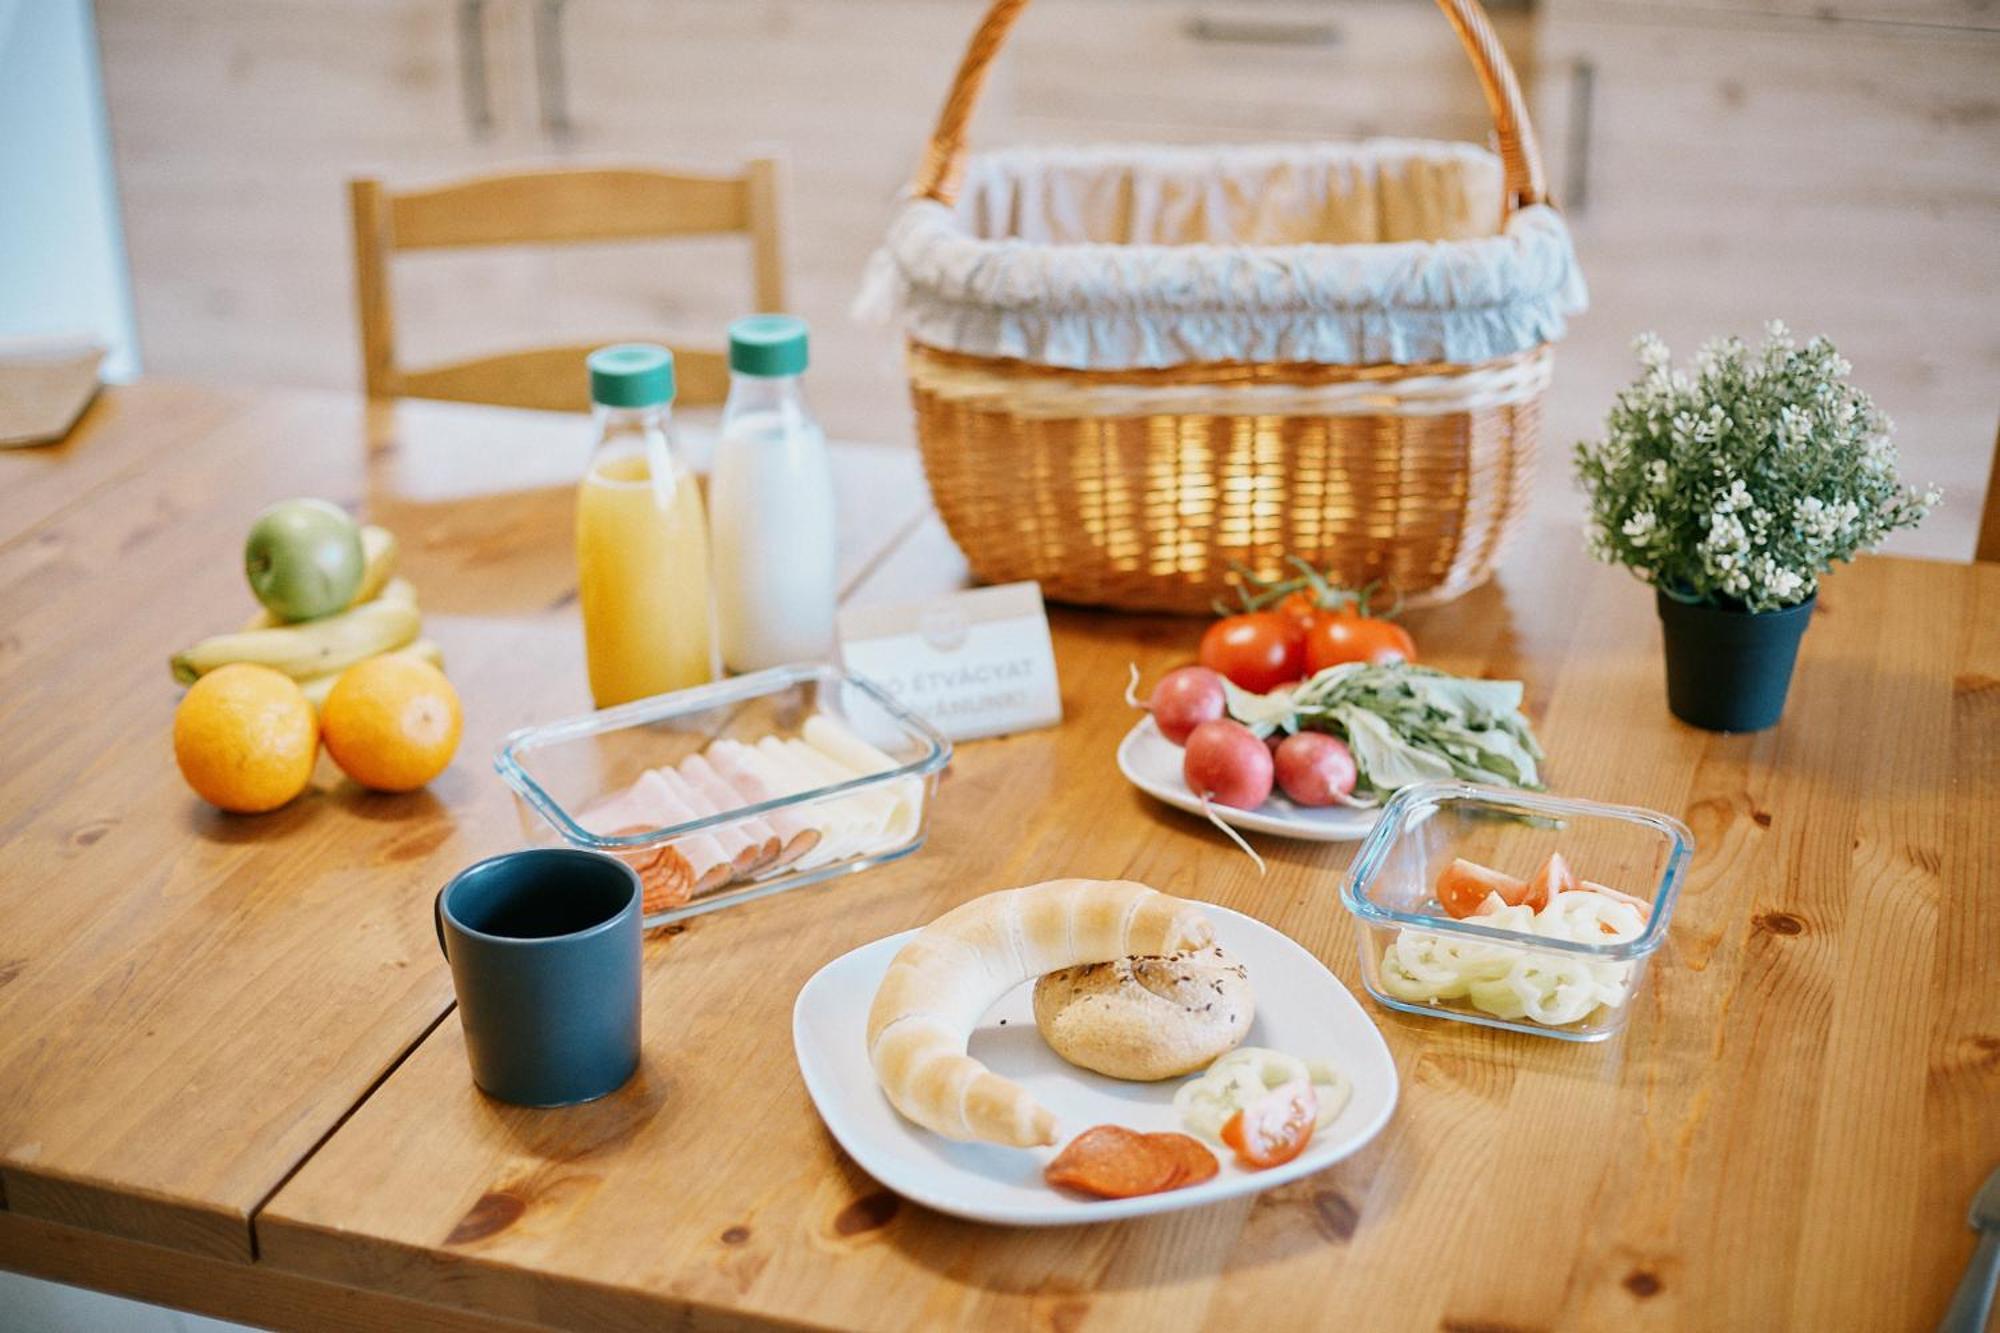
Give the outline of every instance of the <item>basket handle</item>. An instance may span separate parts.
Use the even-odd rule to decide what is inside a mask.
[[[1479,77],[1493,122],[1505,188],[1503,217],[1524,206],[1548,201],[1539,149],[1517,77],[1479,0],[1437,0],[1460,40]],[[994,0],[960,63],[913,185],[915,194],[950,206],[960,189],[965,155],[964,135],[990,66],[1028,0]]]

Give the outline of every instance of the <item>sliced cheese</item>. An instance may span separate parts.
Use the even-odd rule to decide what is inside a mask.
[[[879,786],[842,798],[853,803],[865,821],[866,839],[862,850],[870,854],[884,850],[893,844],[900,803],[892,794]],[[784,742],[785,747],[802,766],[819,774],[827,785],[849,781],[866,775],[837,761],[822,751],[801,740],[791,739]]]
[[[741,775],[745,784],[790,797],[825,785],[812,776],[797,772],[793,765],[776,761],[759,746],[724,739],[711,744],[708,753],[734,784]],[[797,865],[801,870],[817,868],[848,856],[852,839],[848,824],[834,804],[820,801],[789,807],[789,814],[816,829],[819,841],[799,858]]]
[[[804,739],[815,749],[848,768],[864,774],[886,773],[898,767],[895,760],[853,732],[843,721],[828,713],[817,713],[808,718],[803,729]],[[883,832],[885,846],[897,845],[915,837],[920,821],[923,801],[922,780],[905,777],[882,789],[894,805]]]
[[[867,853],[878,841],[886,812],[869,800],[866,793],[816,799],[808,808],[807,817],[820,821],[834,860]],[[759,741],[755,752],[796,791],[813,791],[856,779],[860,775],[831,763],[801,742],[767,736]]]

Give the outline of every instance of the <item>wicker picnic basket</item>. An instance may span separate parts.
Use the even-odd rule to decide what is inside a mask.
[[[859,307],[901,317],[921,451],[936,507],[980,579],[1035,579],[1056,600],[1133,609],[1206,611],[1239,566],[1275,577],[1294,554],[1356,586],[1378,579],[1417,603],[1447,600],[1483,582],[1526,504],[1553,342],[1584,298],[1565,226],[1546,200],[1541,164],[1516,78],[1478,0],[1439,0],[1479,75],[1494,122],[1497,156],[1469,145],[1388,139],[1353,145],[1182,148],[1015,149],[967,157],[963,135],[990,65],[1027,0],[995,0],[961,63],[910,194],[873,266]]]

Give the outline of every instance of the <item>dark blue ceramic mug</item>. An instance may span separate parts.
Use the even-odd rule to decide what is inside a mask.
[[[437,895],[435,913],[439,943],[450,965],[474,1082],[489,1095],[511,1103],[544,1108],[601,1098],[624,1084],[637,1067],[640,1051],[641,887],[637,873],[621,861],[582,850],[545,848],[504,853],[460,871]]]

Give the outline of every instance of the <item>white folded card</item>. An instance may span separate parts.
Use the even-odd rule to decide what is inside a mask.
[[[879,683],[903,704],[953,740],[975,739],[1053,725],[1061,720],[1061,701],[1050,633],[1038,583],[1025,582],[964,591],[924,602],[845,608],[837,617],[845,668]]]

